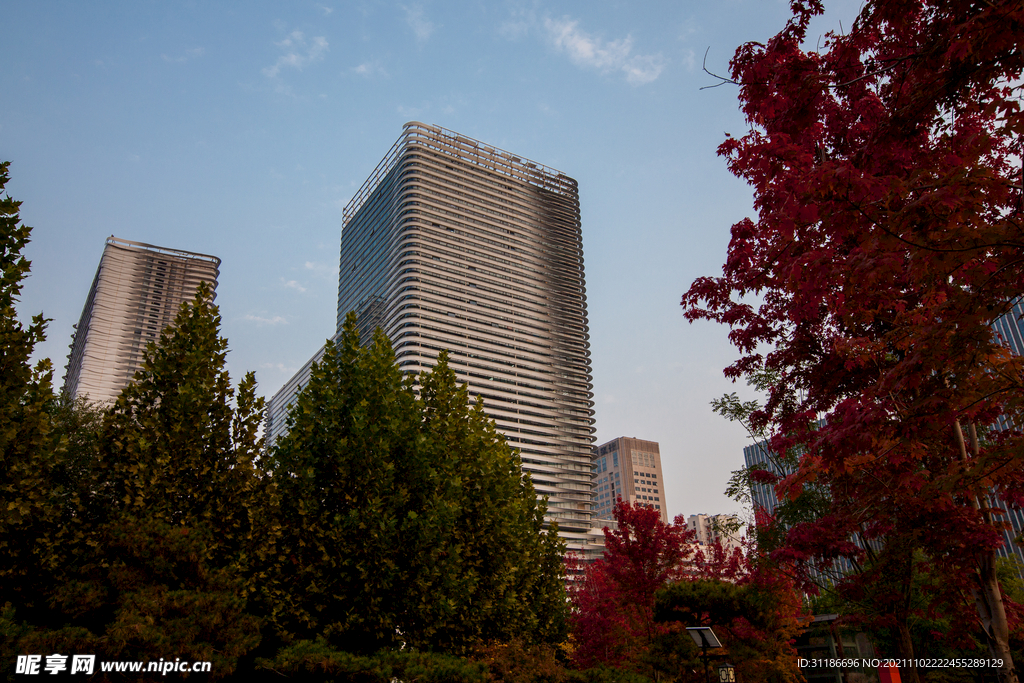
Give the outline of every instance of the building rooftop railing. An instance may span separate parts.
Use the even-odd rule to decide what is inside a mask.
[[[348,223],[396,164],[402,151],[412,144],[456,155],[509,177],[564,196],[575,197],[577,192],[577,182],[562,172],[444,128],[413,121],[404,125],[402,135],[391,148],[343,210],[343,228]]]

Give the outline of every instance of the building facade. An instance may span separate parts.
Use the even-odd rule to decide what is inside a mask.
[[[740,532],[740,521],[735,515],[725,514],[711,515],[703,514],[691,515],[687,518],[687,525],[690,530],[695,532],[695,540],[701,546],[708,546],[717,542],[727,551],[743,547]]]
[[[994,492],[988,502],[1004,512],[1003,521],[1007,521],[1010,527],[1003,530],[1004,545],[996,551],[999,557],[1015,558],[1019,562],[1020,574],[1024,579],[1024,544],[1021,539],[1024,538],[1024,513],[1021,509],[1007,504]],[[1009,312],[995,321],[993,328],[998,338],[1016,355],[1024,355],[1024,299],[1018,299]],[[995,427],[1000,430],[1010,427],[1002,417]]]
[[[91,401],[105,403],[113,402],[140,368],[147,343],[158,340],[161,332],[174,321],[181,304],[193,298],[201,282],[206,281],[215,292],[221,259],[213,256],[155,246],[112,237],[108,238],[79,322],[72,336],[71,350],[64,378],[63,392],[71,397],[85,396]]]
[[[611,520],[615,502],[620,499],[633,505],[649,507],[659,511],[662,522],[669,523],[659,443],[630,437],[619,437],[593,449],[594,512],[598,519]]]
[[[574,548],[591,540],[591,449],[593,441],[593,401],[579,200],[576,181],[560,172],[442,128],[413,122],[405,125],[402,135],[343,211],[337,317],[339,331],[348,312],[355,310],[364,344],[377,326],[391,339],[399,366],[409,374],[432,368],[440,350],[449,350],[451,367],[473,396],[483,397],[485,410],[521,457],[539,495],[548,496],[548,515]],[[270,401],[267,432],[271,442],[286,431],[287,409],[308,379],[310,364],[322,354],[322,350]]]

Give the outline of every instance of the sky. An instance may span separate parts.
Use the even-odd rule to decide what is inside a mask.
[[[34,356],[52,358],[59,387],[71,340],[108,235],[222,258],[217,297],[233,380],[253,369],[263,395],[272,396],[334,331],[342,209],[411,120],[438,125],[562,171],[579,182],[598,444],[625,435],[660,442],[669,515],[744,513],[723,491],[749,440],[742,427],[712,413],[709,402],[731,391],[753,399],[747,387],[726,381],[721,371],[737,357],[722,325],[685,322],[678,302],[695,277],[720,275],[732,224],[753,214],[751,191],[715,152],[726,135],[747,132],[734,85],[719,86],[701,67],[724,76],[737,45],[765,41],[784,27],[790,11],[783,0],[677,0],[668,2],[410,1],[93,2],[5,0],[0,55],[0,158],[11,162],[7,194],[23,202],[21,218],[35,229],[25,253],[33,265],[18,307],[22,320],[41,312],[52,321]],[[835,0],[810,28],[808,44],[851,24],[860,2]]]

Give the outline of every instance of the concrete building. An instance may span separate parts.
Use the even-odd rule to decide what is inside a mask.
[[[696,533],[696,542],[702,546],[708,546],[718,542],[724,549],[728,551],[742,546],[739,528],[739,519],[734,515],[723,514],[715,515],[698,514],[689,516],[687,520],[687,527]]]
[[[201,282],[207,281],[215,291],[221,261],[217,257],[134,242],[112,236],[108,238],[79,322],[75,327],[62,391],[71,397],[86,396],[91,402],[113,402],[141,366],[146,343],[158,340],[161,332],[172,323],[182,303],[193,298]]]
[[[486,411],[512,446],[520,450],[524,469],[530,472],[538,493],[548,497],[548,515],[573,548],[581,549],[595,539],[591,522],[591,449],[593,441],[593,402],[579,202],[576,181],[560,172],[442,128],[413,122],[405,125],[404,132],[343,211],[337,317],[339,332],[347,312],[356,311],[363,341],[379,326],[392,342],[399,366],[408,374],[431,368],[442,348],[450,351],[451,366],[473,397],[483,396]],[[308,381],[310,364],[322,355],[322,349],[269,402],[267,434],[271,442],[286,431],[287,412],[298,390]]]
[[[614,504],[619,498],[634,505],[643,505],[659,511],[663,522],[669,523],[659,445],[655,442],[629,437],[620,437],[594,448],[593,454],[594,510],[598,519],[612,519]]]

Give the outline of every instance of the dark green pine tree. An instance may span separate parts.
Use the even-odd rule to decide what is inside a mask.
[[[47,651],[93,651],[108,659],[154,660],[167,657],[212,661],[214,678],[230,675],[240,657],[258,644],[260,620],[246,612],[246,594],[254,581],[249,558],[255,556],[266,529],[259,528],[262,506],[273,502],[273,487],[256,463],[263,444],[256,434],[264,402],[255,397],[255,381],[251,373],[240,384],[236,407],[232,407],[235,395],[224,367],[226,341],[219,336],[219,317],[208,286],[201,285],[194,300],[183,305],[172,327],[162,333],[159,344],[149,344],[141,371],[107,411],[97,439],[89,497],[82,504],[79,519],[87,520],[86,543],[74,547],[64,578],[50,597],[65,617],[66,628],[39,628],[23,637],[20,643]],[[78,433],[78,449],[89,441]]]

